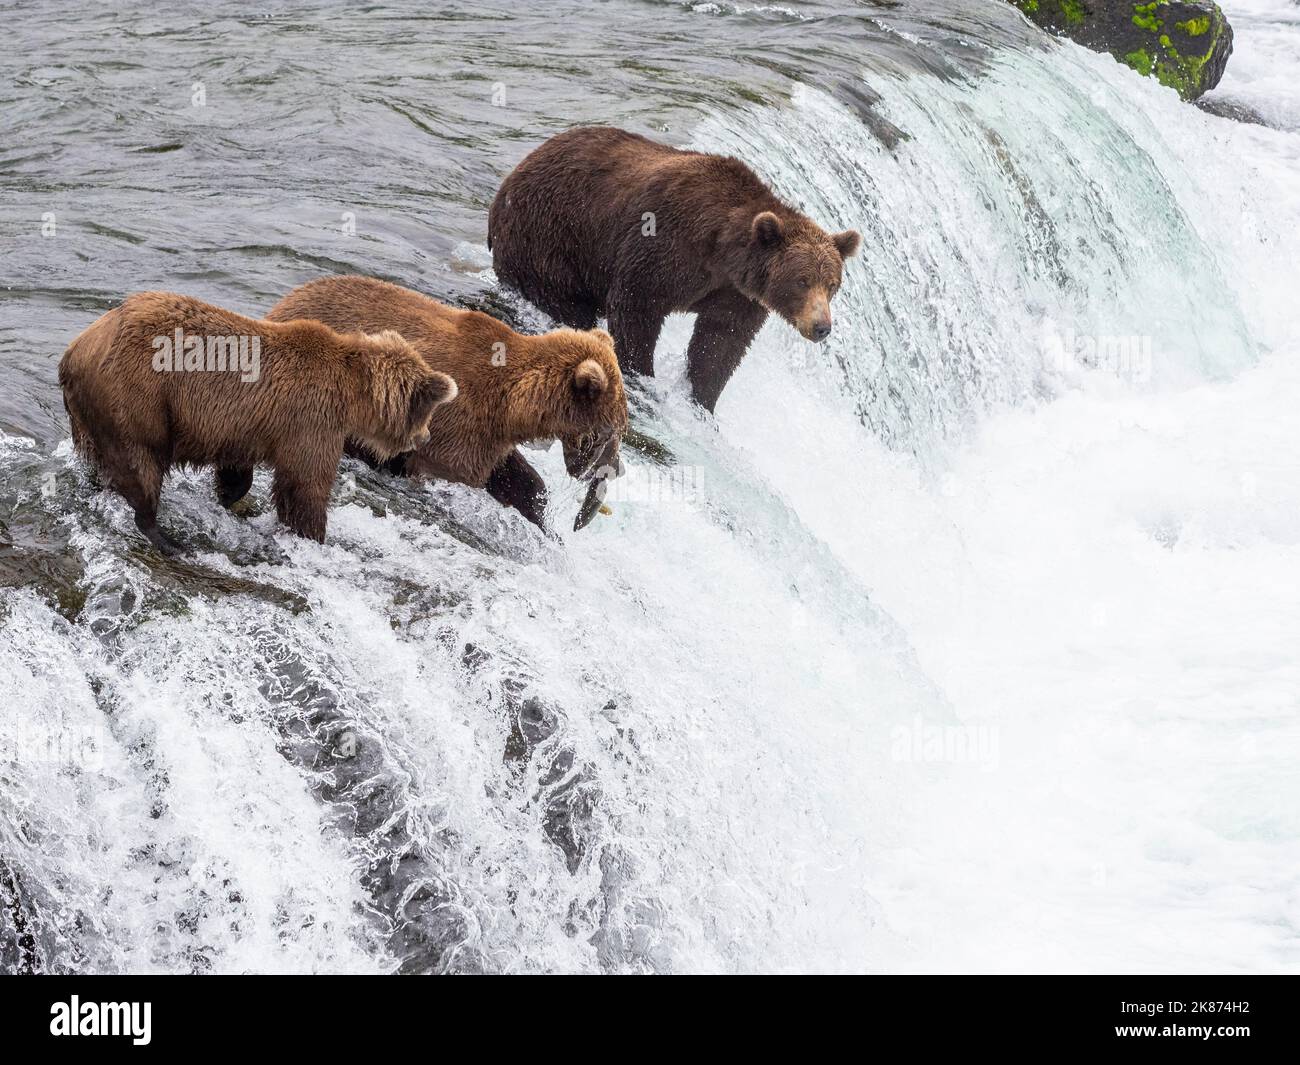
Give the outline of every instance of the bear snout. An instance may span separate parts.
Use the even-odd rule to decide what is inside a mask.
[[[578,480],[589,480],[600,474],[607,466],[613,468],[616,462],[621,467],[621,460],[618,456],[622,433],[610,430],[602,430],[571,438],[562,439],[566,468],[570,476]]]
[[[792,317],[791,323],[804,338],[813,342],[823,342],[832,332],[833,320],[831,311],[829,294],[824,290],[814,290],[803,303],[798,314]]]
[[[581,479],[590,469],[594,461],[597,439],[594,433],[561,439],[567,473],[574,479]]]
[[[828,305],[823,304],[822,308],[814,311],[798,320],[796,324],[799,332],[808,340],[815,342],[823,342],[832,332],[833,321]]]

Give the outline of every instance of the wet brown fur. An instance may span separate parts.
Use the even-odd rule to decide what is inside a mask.
[[[665,317],[672,312],[694,312],[698,316],[686,356],[693,398],[710,411],[770,311],[777,313],[809,339],[823,340],[831,328],[830,301],[842,283],[842,262],[856,253],[861,241],[856,230],[830,234],[780,200],[750,168],[735,158],[677,149],[610,127],[583,127],[564,132],[536,148],[503,182],[489,212],[489,239],[496,275],[554,318],[575,328],[591,328],[601,316],[607,317],[623,370],[652,376],[654,350]],[[646,235],[647,215],[653,215],[654,235]]]
[[[570,474],[582,474],[600,437],[623,434],[628,420],[622,379],[611,338],[605,331],[561,329],[541,336],[521,335],[488,314],[453,308],[421,294],[390,283],[364,277],[342,276],[318,279],[293,290],[270,311],[268,319],[314,318],[336,329],[397,329],[432,367],[454,377],[460,389],[456,402],[436,411],[430,425],[430,440],[401,463],[407,475],[434,477],[488,489],[500,502],[515,507],[539,526],[544,526],[545,488],[540,477],[515,449],[521,442],[561,439]]]
[[[457,386],[446,375],[433,373],[398,333],[341,335],[314,321],[279,323],[255,320],[188,297],[162,292],[137,293],[93,323],[74,340],[59,363],[59,378],[76,448],[135,509],[137,526],[159,547],[172,547],[156,528],[156,514],[162,485],[169,468],[180,464],[215,465],[218,494],[227,506],[247,493],[255,465],[270,465],[275,469],[274,495],[280,520],[301,535],[320,541],[325,537],[327,505],[346,437],[361,439],[381,457],[404,451],[423,439],[433,407],[455,396]],[[189,337],[260,337],[260,378],[245,382],[239,369],[175,371],[154,369],[155,337],[173,337],[177,326]]]

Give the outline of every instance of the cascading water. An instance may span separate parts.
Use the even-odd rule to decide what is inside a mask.
[[[61,434],[38,426],[0,436],[0,688],[7,728],[0,767],[0,968],[177,971],[639,971],[937,969],[1278,969],[1300,963],[1300,806],[1291,766],[1297,746],[1300,508],[1292,398],[1300,384],[1300,322],[1291,303],[1300,245],[1300,145],[1294,133],[1207,116],[1103,56],[1038,40],[1005,5],[971,1],[936,14],[924,3],[880,15],[703,4],[653,8],[679,34],[749,40],[745,63],[804,72],[788,90],[692,116],[682,139],[745,158],[787,198],[830,226],[862,228],[865,246],[836,302],[836,335],[815,349],[779,323],[766,327],[710,420],[687,403],[680,371],[690,320],[672,320],[659,347],[659,377],[632,390],[634,426],[662,446],[631,453],[606,519],[552,544],[479,492],[394,482],[349,464],[339,483],[326,546],[296,542],[276,527],[263,474],[253,492],[264,512],[241,520],[216,506],[206,474],[175,474],[164,495],[164,524],[191,552],[170,563],[145,552],[121,501],[93,490]],[[537,317],[494,288],[471,208],[446,240],[447,281],[539,326]],[[437,282],[397,273],[409,234],[392,205],[372,251],[398,279],[441,295]],[[579,504],[557,453],[537,454],[560,529]],[[453,204],[481,200],[493,180],[469,154],[449,181]],[[799,42],[825,34],[837,73],[817,78]],[[99,313],[51,283],[68,322]],[[687,93],[649,58],[649,77]]]

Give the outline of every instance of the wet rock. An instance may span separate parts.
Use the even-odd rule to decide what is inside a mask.
[[[359,747],[359,743],[356,733],[351,730],[345,730],[338,736],[335,746],[335,756],[342,759],[351,759],[356,757]]]
[[[1032,21],[1055,35],[1063,36],[1093,50],[1107,52],[1145,76],[1154,76],[1163,84],[1175,89],[1186,100],[1194,100],[1217,85],[1222,77],[1233,48],[1233,31],[1218,3],[1157,0],[1010,0]]]
[[[76,552],[70,548],[67,532],[49,503],[62,488],[58,481],[58,466],[49,459],[31,457],[20,466],[13,481],[0,496],[0,588],[32,588],[69,620],[75,619],[84,605],[85,593],[81,585],[85,570]]]
[[[183,599],[195,595],[214,600],[235,596],[246,596],[287,610],[294,615],[306,612],[310,607],[303,595],[263,582],[230,575],[203,564],[179,558],[164,557],[154,551],[142,549],[135,557],[148,568],[155,584],[163,593],[170,592]]]
[[[85,605],[86,594],[81,582],[84,574],[78,558],[70,552],[60,552],[31,547],[24,547],[4,541],[4,529],[0,525],[0,588],[32,588],[42,594],[61,615],[69,620],[75,620]]]
[[[1196,106],[1207,113],[1223,118],[1247,124],[1267,126],[1268,122],[1259,112],[1247,105],[1234,101],[1215,98],[1203,98],[1196,101]]]
[[[38,919],[25,895],[21,881],[6,861],[0,858],[0,971],[12,974],[34,974],[45,970],[45,960],[39,950],[34,930]]]
[[[872,135],[892,152],[901,144],[911,139],[908,134],[883,117],[877,110],[882,101],[882,96],[863,85],[845,80],[837,81],[831,90],[833,96],[852,110]]]
[[[388,953],[399,961],[400,972],[479,972],[489,967],[468,941],[476,928],[453,877],[439,858],[457,851],[459,842],[449,829],[434,829],[411,811],[412,785],[408,772],[392,760],[384,742],[355,718],[329,678],[319,675],[307,660],[291,655],[270,662],[271,674],[261,686],[280,735],[279,751],[287,760],[305,770],[315,796],[330,808],[332,825],[349,844],[358,861],[360,882],[370,900],[369,915]]]

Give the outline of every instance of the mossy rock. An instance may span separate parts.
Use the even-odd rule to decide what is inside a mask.
[[[1066,37],[1094,50],[1108,52],[1145,76],[1154,76],[1163,84],[1175,89],[1186,100],[1194,100],[1217,85],[1222,77],[1233,48],[1233,30],[1217,3],[1163,0],[1010,0],[1032,21],[1052,33]]]

